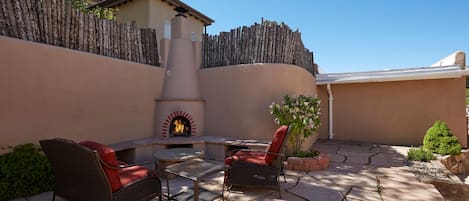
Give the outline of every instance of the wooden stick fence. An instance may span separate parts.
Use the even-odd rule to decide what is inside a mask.
[[[203,38],[203,50],[202,67],[206,68],[220,66],[234,65],[239,64],[262,63],[282,63],[298,65],[313,73],[313,54],[309,50],[305,48],[301,39],[301,35],[299,31],[292,31],[285,23],[277,24],[276,22],[264,21],[260,24],[256,23],[250,27],[244,26],[233,29],[229,32],[222,32],[218,35],[205,35]]]
[[[137,28],[135,22],[131,23],[120,23],[98,18],[92,14],[84,13],[73,7],[70,0],[0,0],[0,35],[6,36],[63,47],[102,55],[155,66],[159,66],[159,58],[157,48],[156,30],[152,29],[141,29]]]

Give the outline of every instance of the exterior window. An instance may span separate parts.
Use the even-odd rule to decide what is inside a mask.
[[[171,39],[171,22],[167,20],[166,20],[164,24],[164,39]]]
[[[197,40],[196,37],[196,36],[195,32],[192,32],[191,35],[191,41],[193,42]]]

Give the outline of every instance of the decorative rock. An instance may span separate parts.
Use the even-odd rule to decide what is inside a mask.
[[[444,166],[454,174],[464,174],[469,173],[469,151],[466,150],[457,155],[447,156],[442,157],[441,162]]]

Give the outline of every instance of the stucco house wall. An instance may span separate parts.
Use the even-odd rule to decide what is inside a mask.
[[[269,105],[273,102],[281,102],[285,94],[294,95],[304,94],[305,95],[316,95],[317,89],[315,82],[315,78],[307,71],[300,67],[286,64],[245,64],[233,66],[202,69],[199,73],[199,77],[201,94],[206,101],[205,106],[206,135],[237,137],[249,139],[270,139],[277,126],[269,112]]]
[[[137,26],[145,28],[152,28],[156,29],[157,33],[157,40],[159,41],[164,38],[165,28],[165,23],[167,23],[178,14],[170,4],[164,1],[160,0],[135,0],[131,1],[128,1],[115,7],[119,10],[116,12],[117,20],[123,22],[127,22],[136,21]],[[201,41],[204,28],[204,23],[192,16],[186,14],[188,21],[189,19],[191,33],[194,33],[195,39],[197,41]]]
[[[135,21],[138,27],[143,28],[149,28],[150,5],[150,1],[153,1],[151,0],[136,0],[134,1],[130,1],[115,7],[115,8],[119,10],[116,12],[117,21],[124,22],[128,22]],[[163,27],[157,26],[159,27],[151,27],[156,29],[157,31],[157,38],[160,39],[160,37],[162,33],[163,32],[159,30]]]
[[[124,61],[78,51],[0,36],[0,93],[0,146],[36,142],[40,139],[59,137],[81,140],[86,139],[95,140],[105,143],[110,143],[153,136],[154,99],[160,96],[164,73],[162,68]]]
[[[386,82],[343,84],[331,84],[333,96],[333,127],[334,139],[343,140],[372,142],[386,144],[421,145],[426,131],[437,120],[445,121],[464,147],[467,147],[467,134],[465,106],[465,77],[460,78]],[[323,113],[320,134],[321,138],[327,138],[328,132],[328,120],[327,115]],[[320,85],[318,90],[321,99],[327,100],[327,92],[326,85]],[[323,107],[328,109],[328,101],[323,101]]]

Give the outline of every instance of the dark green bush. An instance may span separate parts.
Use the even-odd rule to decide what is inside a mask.
[[[309,150],[307,151],[300,151],[294,154],[293,155],[293,156],[298,157],[312,157],[310,158],[318,156],[320,153],[320,152],[313,150]]]
[[[413,148],[412,148],[408,151],[407,156],[408,159],[411,160],[427,162],[435,159],[437,158],[432,154],[432,152],[424,148],[421,147],[417,149]]]
[[[39,147],[33,144],[26,144],[13,147],[13,151],[0,156],[0,201],[7,201],[15,198],[22,197],[31,196],[42,192],[51,191],[54,183],[54,178],[52,174],[50,163]]]
[[[458,140],[453,134],[445,122],[441,121],[436,121],[434,125],[428,129],[423,142],[423,147],[434,153],[438,153],[444,155],[449,154],[453,154],[451,155],[457,154],[461,152],[461,146],[458,141]]]

